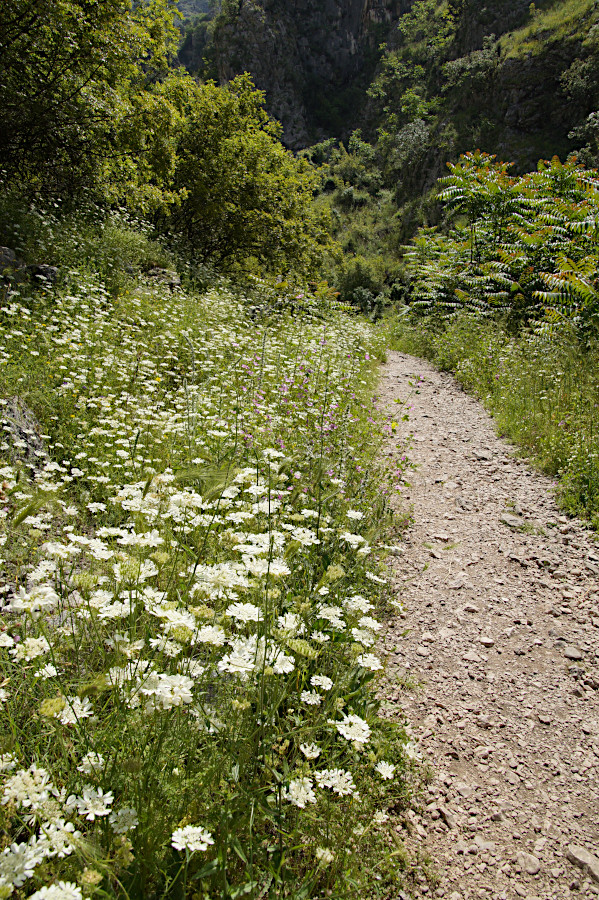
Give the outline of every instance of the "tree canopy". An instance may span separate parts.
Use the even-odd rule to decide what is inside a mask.
[[[240,76],[224,87],[199,83],[173,63],[177,37],[175,0],[12,0],[0,4],[0,165],[4,187],[72,206],[90,201],[103,207],[122,206],[151,217],[156,225],[180,240],[197,260],[227,264],[253,261],[263,267],[308,268],[327,242],[325,216],[313,213],[311,201],[318,178],[313,167],[286,151],[280,141],[280,128],[263,110],[264,95],[255,89],[249,76]]]

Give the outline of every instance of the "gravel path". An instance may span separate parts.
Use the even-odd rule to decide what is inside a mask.
[[[599,543],[579,522],[560,515],[552,496],[552,482],[514,457],[514,449],[496,435],[491,418],[453,380],[419,359],[392,352],[382,373],[381,399],[397,419],[399,398],[412,408],[397,434],[399,445],[410,436],[413,469],[401,509],[412,506],[414,522],[392,562],[394,585],[406,611],[392,623],[383,641],[389,656],[384,712],[391,717],[407,716],[424,758],[431,763],[432,778],[419,814],[411,813],[401,831],[411,849],[431,858],[438,882],[419,875],[402,899],[424,897],[553,900],[599,897]],[[388,455],[396,454],[399,447],[389,444]]]

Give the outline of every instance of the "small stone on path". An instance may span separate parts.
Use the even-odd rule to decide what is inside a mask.
[[[540,871],[541,865],[539,860],[533,855],[523,851],[520,851],[517,855],[517,862],[521,869],[531,876],[535,875]]]
[[[599,858],[584,848],[571,844],[566,851],[566,856],[569,861],[580,868],[590,876],[595,882],[599,883]]]

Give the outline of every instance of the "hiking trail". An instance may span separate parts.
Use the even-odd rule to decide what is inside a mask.
[[[408,438],[413,469],[407,476],[410,483],[398,504],[403,512],[412,507],[414,521],[390,562],[394,590],[405,611],[391,622],[381,643],[388,656],[383,713],[394,719],[404,713],[433,775],[418,813],[409,813],[403,834],[412,850],[428,856],[439,879],[435,885],[419,874],[400,898],[443,897],[449,900],[565,900],[599,897],[599,542],[579,521],[563,516],[554,502],[554,483],[516,457],[514,448],[496,435],[492,421],[479,402],[465,394],[453,379],[420,360],[394,351],[381,371],[380,404],[397,419],[397,399],[409,406],[409,417],[385,448],[389,457],[403,451]]]

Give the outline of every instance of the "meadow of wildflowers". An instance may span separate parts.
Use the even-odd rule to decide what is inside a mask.
[[[390,896],[403,858],[386,824],[405,804],[409,786],[409,755],[403,728],[378,718],[375,685],[384,665],[375,648],[387,587],[379,566],[379,545],[391,518],[388,501],[393,484],[375,461],[383,427],[372,405],[374,357],[382,350],[370,325],[329,303],[303,297],[283,311],[251,316],[248,301],[223,287],[201,295],[140,282],[115,299],[98,280],[70,274],[70,289],[6,294],[0,310],[0,697],[3,713],[0,728],[0,897],[228,898]]]

